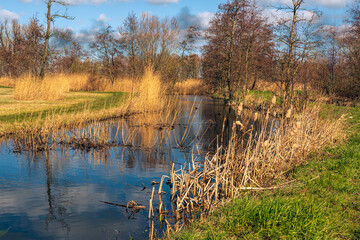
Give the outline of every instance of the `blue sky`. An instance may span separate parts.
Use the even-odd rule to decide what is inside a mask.
[[[56,25],[60,27],[70,28],[77,32],[92,28],[98,22],[109,24],[116,28],[120,25],[129,12],[134,12],[137,14],[144,12],[149,12],[160,17],[170,16],[168,17],[178,16],[181,12],[188,18],[194,19],[200,23],[202,27],[206,27],[208,22],[211,18],[212,14],[216,12],[218,4],[226,1],[218,0],[64,0],[72,4],[68,8],[68,15],[75,17],[74,21],[57,20]],[[29,18],[35,16],[44,24],[44,15],[46,8],[43,0],[0,0],[0,19],[9,18],[14,18],[23,23],[27,22]],[[305,7],[322,11],[324,23],[330,25],[342,25],[344,16],[346,15],[346,7],[353,0],[306,0]],[[281,12],[276,12],[267,6],[273,6],[279,3],[288,3],[292,0],[258,0],[260,5],[265,6],[267,15],[276,14],[281,14]]]

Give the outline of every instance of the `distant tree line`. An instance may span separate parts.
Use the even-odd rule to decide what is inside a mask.
[[[360,6],[359,1],[355,1],[350,10],[346,28],[342,29],[327,26],[319,26],[320,13],[303,9],[304,0],[292,0],[290,5],[278,6],[279,10],[288,14],[271,24],[253,0],[230,0],[225,3],[221,4],[206,33],[207,44],[203,48],[202,74],[204,78],[218,90],[231,98],[235,91],[245,92],[254,88],[258,79],[277,83],[282,93],[282,101],[285,111],[292,105],[295,84],[303,85],[303,96],[307,96],[309,86],[323,93],[353,98],[358,98],[360,93],[360,38]]]
[[[48,0],[47,25],[42,25],[35,17],[26,24],[19,24],[16,20],[0,22],[0,76],[18,77],[29,72],[40,78],[46,73],[64,72],[69,73],[87,72],[95,76],[107,77],[112,83],[120,77],[138,78],[149,65],[172,87],[177,81],[191,78],[203,78],[214,90],[222,93],[231,100],[237,91],[243,93],[254,88],[259,80],[274,82],[281,88],[282,102],[285,111],[292,105],[295,84],[303,85],[303,96],[307,97],[309,88],[328,94],[358,99],[360,92],[360,0],[355,1],[348,11],[347,27],[342,28],[319,26],[319,13],[303,9],[304,0],[293,0],[289,6],[278,6],[286,15],[278,21],[270,23],[254,0],[230,0],[220,5],[207,30],[202,33],[195,25],[182,30],[175,18],[161,18],[147,14],[137,15],[131,12],[121,25],[116,28],[105,26],[98,29],[90,43],[85,46],[76,41],[70,33],[51,25],[57,17],[72,19],[66,13],[59,15],[51,13],[51,4],[67,5],[63,1]],[[61,47],[49,43],[54,38],[63,38],[68,43]],[[201,53],[197,40],[204,37],[207,42],[201,46]]]
[[[0,76],[20,77],[24,74],[31,73],[41,79],[45,73],[55,73],[59,72],[72,73],[86,72],[96,76],[106,77],[112,82],[121,77],[127,77],[135,79],[143,74],[146,67],[151,66],[156,72],[160,72],[164,80],[174,85],[177,80],[200,77],[201,61],[200,57],[193,53],[195,47],[194,43],[198,33],[197,29],[193,26],[181,31],[176,18],[167,18],[163,19],[149,14],[143,14],[139,17],[132,13],[124,21],[115,31],[111,26],[101,26],[94,35],[93,41],[84,46],[75,40],[72,34],[61,29],[41,25],[37,19],[30,19],[29,24],[19,24],[16,20],[0,22]],[[62,3],[62,1],[48,1],[48,23],[54,21],[55,15],[51,14],[51,3]],[[57,46],[56,40],[61,38],[64,46]],[[60,16],[70,19],[66,14]],[[51,40],[54,40],[55,44],[51,44]]]

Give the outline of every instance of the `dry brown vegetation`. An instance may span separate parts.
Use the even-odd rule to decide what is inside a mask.
[[[39,115],[38,119],[30,121],[25,121],[10,123],[2,123],[0,129],[0,135],[5,136],[11,134],[39,133],[57,130],[62,127],[74,127],[81,126],[90,122],[98,120],[99,121],[111,118],[124,116],[136,113],[151,113],[155,111],[159,111],[166,108],[170,108],[173,102],[168,100],[164,95],[163,86],[160,81],[160,76],[156,74],[149,68],[137,84],[137,94],[129,94],[129,99],[118,106],[108,109],[103,109],[96,111],[91,110],[90,106],[85,105],[81,111],[70,113],[64,112],[58,113],[48,112]],[[47,77],[42,82],[38,82],[31,77],[19,82],[15,89],[16,96],[21,99],[45,99],[50,100],[54,95],[57,99],[61,99],[62,94],[72,88],[71,86],[73,78],[65,75],[57,75],[59,76]],[[79,75],[75,80],[76,86],[80,86],[83,78]]]
[[[176,82],[175,86],[174,87],[174,91],[176,94],[185,95],[204,95],[208,93],[209,93],[209,85],[208,87],[203,79],[187,79],[187,80]]]
[[[29,75],[22,77],[21,80],[17,81],[15,85],[14,95],[15,99],[20,100],[59,100],[63,98],[65,93],[70,91],[69,81],[67,81],[67,77],[64,75],[49,76],[40,81],[31,75]]]
[[[241,104],[238,110],[238,120],[234,122],[232,138],[227,146],[219,146],[215,155],[207,155],[204,162],[193,161],[179,170],[172,170],[170,179],[172,184],[171,195],[175,208],[175,214],[177,218],[186,217],[196,212],[209,213],[218,205],[248,190],[264,190],[297,185],[300,183],[285,182],[286,173],[294,167],[305,162],[310,153],[318,152],[325,147],[340,141],[345,137],[344,127],[345,115],[335,119],[324,118],[320,117],[321,104],[306,107],[302,112],[293,116],[290,110],[285,118],[279,120],[270,118],[271,108],[264,114],[244,111]]]

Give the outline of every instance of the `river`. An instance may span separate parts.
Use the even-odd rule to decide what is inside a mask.
[[[223,133],[225,140],[229,134],[227,127],[222,131],[224,116],[226,116],[225,126],[232,121],[232,111],[221,102],[205,97],[186,96],[181,98],[181,111],[179,116],[167,132],[167,138],[158,137],[165,131],[162,127],[147,125],[141,125],[137,126],[131,118],[114,120],[106,123],[110,133],[111,141],[122,143],[104,150],[90,149],[82,149],[71,147],[60,147],[53,150],[36,153],[27,151],[17,152],[12,151],[13,145],[12,140],[4,141],[0,147],[0,233],[1,239],[21,240],[32,239],[147,239],[149,231],[147,210],[133,214],[125,208],[107,204],[103,201],[126,205],[130,201],[134,201],[139,204],[148,207],[152,189],[152,181],[158,182],[163,175],[168,175],[173,165],[178,169],[194,157],[199,161],[209,152],[213,151]],[[162,224],[156,224],[156,231],[159,237],[164,230]],[[146,145],[160,139],[164,140],[155,147],[150,147]],[[138,134],[133,138],[128,137],[130,128]],[[169,193],[162,198],[169,202]],[[82,131],[90,131],[91,125]],[[168,192],[169,187],[165,185],[164,190]],[[181,141],[185,133],[186,137]]]

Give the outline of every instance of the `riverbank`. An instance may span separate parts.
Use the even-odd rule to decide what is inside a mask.
[[[82,92],[66,91],[62,93],[62,99],[56,100],[43,100],[39,99],[27,100],[19,100],[16,96],[16,88],[0,88],[0,103],[0,137],[5,137],[11,135],[21,135],[29,133],[34,133],[34,134],[51,132],[64,128],[69,128],[76,127],[96,121],[100,121],[127,116],[131,114],[156,111],[166,108],[170,103],[163,96],[162,86],[159,76],[149,69],[144,74],[137,84],[136,93],[113,91],[115,92]],[[36,91],[36,83],[33,87],[31,83],[24,93]],[[48,81],[53,82],[57,79],[55,77]],[[73,78],[69,77],[68,82]],[[70,84],[65,81],[64,84]]]
[[[301,183],[294,187],[269,190],[244,192],[241,196],[233,199],[218,209],[209,216],[203,219],[191,220],[189,225],[169,238],[174,239],[230,239],[234,238],[249,239],[318,239],[360,239],[360,183],[359,179],[360,169],[359,161],[360,157],[360,106],[349,109],[350,115],[347,120],[350,125],[346,142],[334,148],[329,148],[319,154],[313,154],[306,159],[307,161],[287,172],[287,180]]]
[[[122,102],[129,94],[124,92],[70,92],[66,94],[64,99],[60,101],[54,101],[32,100],[34,101],[18,100],[14,99],[14,88],[0,87],[0,96],[1,94],[0,103],[0,123],[12,123],[16,121],[19,122],[31,119],[32,118],[43,118],[51,113],[54,114],[79,112],[85,110],[91,110],[96,111],[105,108],[107,109],[120,106]]]
[[[62,127],[69,126],[80,125],[87,122],[97,120],[102,120],[127,114],[128,105],[126,99],[130,97],[130,93],[118,92],[71,92],[67,93],[65,98],[61,101],[45,101],[37,100],[31,101],[15,100],[13,96],[13,88],[0,88],[1,99],[0,112],[0,137],[22,133],[21,134],[31,131],[39,131],[41,129],[45,131],[54,130]]]

